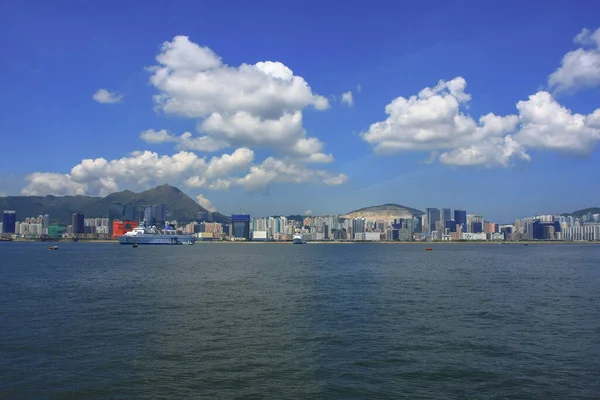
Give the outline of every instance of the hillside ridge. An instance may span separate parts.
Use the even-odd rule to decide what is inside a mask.
[[[371,218],[386,219],[407,218],[411,218],[414,216],[419,216],[424,214],[424,211],[394,203],[385,203],[387,204],[365,207],[351,211],[341,216],[341,218]]]
[[[124,206],[129,205],[134,205],[137,213],[141,205],[166,204],[167,208],[167,219],[185,223],[200,219],[203,213],[209,212],[178,188],[170,185],[165,184],[137,193],[128,190],[112,193],[104,197],[78,195],[74,196],[56,196],[52,195],[40,196],[11,196],[0,198],[0,209],[9,209],[16,210],[18,220],[39,215],[49,214],[51,222],[63,225],[71,224],[72,213],[81,212],[87,217],[105,218],[109,216],[109,204],[114,203],[119,203]],[[230,218],[219,213],[213,213],[214,222],[228,223]]]
[[[584,215],[589,214],[587,213],[595,214],[600,213],[600,207],[590,207],[588,208],[582,209],[574,211],[570,213],[565,213],[561,215],[564,216],[571,216],[580,218]]]

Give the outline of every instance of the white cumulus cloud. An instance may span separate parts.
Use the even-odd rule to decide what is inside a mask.
[[[216,140],[208,136],[195,137],[189,132],[185,132],[178,136],[170,133],[165,129],[157,131],[150,129],[140,133],[140,138],[146,142],[154,144],[172,142],[177,144],[177,150],[190,150],[206,152],[214,152],[222,149],[228,147],[228,144],[224,142]]]
[[[180,138],[178,136],[170,134],[167,130],[163,130],[157,131],[149,129],[140,133],[140,138],[145,141],[149,143],[179,142]]]
[[[549,87],[559,92],[580,89],[580,88],[593,87],[600,85],[600,27],[593,32],[588,29],[584,29],[575,37],[574,42],[582,46],[575,50],[569,52],[563,57],[560,67],[549,76]]]
[[[211,179],[220,174],[228,174],[247,170],[253,158],[252,150],[241,148],[232,153],[213,158],[207,162],[205,158],[200,158],[194,153],[182,151],[171,156],[166,155],[162,156],[154,152],[146,151],[136,151],[125,157],[109,161],[103,158],[82,160],[80,164],[74,166],[68,174],[35,172],[27,177],[28,184],[22,191],[22,195],[43,195],[50,194],[59,195],[78,194],[99,195],[103,196],[122,189],[141,190],[167,182],[175,184],[182,184],[188,181],[196,184],[187,186],[199,188],[198,181]]]
[[[517,107],[519,111],[522,126],[515,138],[526,147],[586,155],[591,153],[600,139],[600,108],[588,115],[574,113],[557,103],[550,93],[542,91],[530,96],[529,100],[518,102]]]
[[[136,151],[119,159],[109,160],[102,158],[83,160],[68,173],[38,172],[29,175],[22,194],[82,194],[103,195],[123,189],[139,190],[167,182],[176,185],[217,190],[240,187],[249,191],[264,190],[274,183],[297,182],[310,182],[332,185],[344,183],[348,177],[321,169],[307,168],[308,163],[330,163],[334,161],[333,154],[324,151],[325,144],[318,138],[308,135],[303,123],[303,114],[306,109],[323,110],[329,108],[329,100],[313,91],[304,78],[295,74],[289,67],[278,61],[263,61],[252,64],[228,65],[211,49],[192,42],[185,36],[178,36],[164,43],[156,58],[156,65],[148,67],[150,84],[158,91],[154,98],[156,108],[166,114],[192,119],[199,133],[186,132],[178,134],[165,130],[145,130],[138,135],[147,145],[172,144],[179,153],[164,156],[152,151]],[[104,103],[120,102],[124,96],[101,88],[94,96],[95,100]],[[226,149],[227,153],[208,158],[199,156],[196,152],[218,152]],[[256,161],[254,149],[263,149],[264,161]]]
[[[117,93],[109,92],[108,90],[104,89],[99,89],[92,97],[93,99],[99,103],[106,104],[111,104],[121,102],[123,98],[123,95]]]
[[[530,156],[525,152],[524,148],[509,135],[502,137],[495,137],[479,144],[474,144],[467,147],[459,148],[443,153],[439,156],[439,161],[444,164],[463,166],[478,166],[493,167],[497,166],[508,167],[512,165],[511,163],[514,158],[530,161]]]
[[[353,95],[351,91],[346,91],[348,92],[344,92],[341,97],[341,101],[342,103],[347,105],[350,107],[352,107],[354,103]]]
[[[585,154],[590,153],[600,139],[600,109],[589,115],[574,114],[569,110],[557,103],[550,93],[541,91],[529,97],[528,101],[520,101],[517,105],[518,115],[498,116],[490,112],[476,120],[460,111],[472,97],[465,92],[466,82],[461,76],[449,81],[440,81],[435,87],[423,89],[419,94],[408,98],[398,97],[385,107],[388,119],[371,125],[368,131],[362,133],[363,139],[372,145],[376,152],[387,153],[416,150],[432,152],[430,162],[434,158],[445,164],[464,166],[509,167],[517,161],[531,161],[526,149],[540,149]]]
[[[176,36],[172,41],[164,43],[160,53],[156,58],[158,65],[148,68],[151,72],[150,82],[160,92],[154,97],[157,107],[167,113],[201,120],[198,126],[201,138],[188,138],[191,144],[196,139],[206,142],[224,143],[232,147],[269,148],[285,156],[308,162],[328,162],[334,159],[331,154],[322,153],[323,143],[317,139],[308,137],[302,123],[302,112],[307,106],[322,111],[330,106],[325,97],[314,93],[306,81],[280,62],[267,61],[254,64],[242,64],[236,67],[227,65],[210,49],[191,42],[187,36]],[[315,153],[307,154],[298,151],[297,143],[306,140],[312,140],[319,145]]]
[[[200,206],[206,209],[207,211],[212,212],[216,212],[217,210],[211,202],[211,201],[206,198],[203,194],[200,194],[196,196],[196,200]]]
[[[344,183],[349,179],[345,174],[333,174],[325,170],[318,170],[306,168],[290,159],[277,159],[270,156],[260,164],[251,167],[249,173],[242,177],[237,178],[221,179],[217,181],[210,188],[214,190],[225,190],[237,186],[241,187],[248,192],[266,192],[270,186],[276,183],[321,183],[331,186],[340,185]]]
[[[72,168],[69,174],[36,172],[26,177],[28,184],[20,191],[24,195],[98,195],[103,196],[123,189],[142,190],[167,182],[176,185],[183,185],[189,188],[206,188],[212,190],[226,190],[233,187],[240,187],[249,192],[265,191],[274,183],[320,183],[326,185],[339,185],[345,183],[348,178],[343,174],[335,174],[327,171],[306,168],[303,163],[287,158],[282,160],[269,157],[260,164],[254,164],[254,151],[247,148],[239,148],[230,154],[224,154],[210,158],[200,157],[191,152],[182,151],[170,156],[148,151],[136,151],[125,157],[109,161],[103,158],[86,159]]]
[[[372,145],[376,152],[385,153],[413,150],[436,151],[447,151],[440,155],[440,161],[447,164],[468,165],[505,166],[510,165],[513,159],[530,159],[524,150],[510,138],[503,140],[506,135],[514,130],[519,120],[516,116],[501,117],[491,113],[480,117],[478,121],[462,113],[460,107],[470,100],[471,96],[465,92],[466,82],[461,76],[448,81],[440,81],[435,87],[422,89],[419,94],[408,98],[398,97],[385,107],[388,116],[386,120],[372,124],[368,131],[362,133],[363,139]]]
[[[58,196],[69,195],[83,195],[87,194],[86,189],[86,185],[73,181],[69,174],[51,173],[36,172],[27,176],[26,179],[28,183],[26,187],[22,189],[21,194],[27,196],[37,196],[54,195]]]
[[[219,157],[212,157],[206,168],[205,176],[210,179],[226,176],[228,176],[237,171],[243,171],[251,164],[254,159],[254,153],[252,150],[245,148],[239,148],[231,154],[224,154]]]

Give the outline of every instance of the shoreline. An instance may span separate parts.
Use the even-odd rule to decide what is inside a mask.
[[[531,240],[527,241],[435,241],[431,242],[419,241],[311,241],[303,243],[309,245],[325,245],[329,244],[334,245],[365,244],[390,245],[424,245],[428,246],[441,245],[528,245],[532,244],[537,245],[574,245],[579,244],[594,245],[600,245],[600,241],[540,241]],[[37,242],[41,243],[106,243],[119,244],[119,240],[103,239],[99,239],[79,240],[75,242],[71,240],[47,240],[43,241],[38,239],[18,239],[10,241],[2,240],[0,243],[32,243]],[[210,241],[196,240],[195,245],[210,244],[235,244],[258,245],[290,245],[295,244],[291,241],[226,241],[214,240]]]
[[[467,245],[471,244],[484,245],[518,245],[541,244],[545,245],[560,244],[568,245],[569,244],[592,244],[600,245],[600,241],[520,241],[512,242],[506,241],[502,242],[484,241],[440,241],[436,242],[402,241],[375,241],[371,242],[367,241],[310,241],[303,244],[311,245],[334,244],[338,245],[351,244],[367,244],[390,245],[425,245],[429,246],[438,245]],[[283,245],[286,244],[290,245],[294,243],[290,241],[196,241],[195,244],[219,243],[220,244],[279,244]]]

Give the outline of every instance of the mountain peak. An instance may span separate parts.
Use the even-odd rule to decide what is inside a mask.
[[[0,198],[0,209],[16,209],[19,218],[49,214],[52,220],[64,225],[70,224],[73,213],[82,212],[87,217],[108,217],[109,205],[115,203],[132,206],[139,212],[140,207],[144,205],[165,204],[169,214],[169,218],[181,222],[189,222],[202,219],[208,211],[178,188],[168,184],[164,184],[138,193],[128,190],[112,193],[104,197],[76,196],[48,196],[44,197],[26,196]],[[219,213],[214,213],[214,222],[229,223],[229,218]]]

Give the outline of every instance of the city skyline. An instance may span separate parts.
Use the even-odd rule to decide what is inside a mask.
[[[188,198],[207,210],[207,213],[213,214],[217,213],[227,217],[237,213],[246,213],[260,217],[285,216],[297,215],[306,216],[323,216],[342,215],[351,213],[361,209],[370,208],[375,208],[387,205],[393,205],[413,209],[427,214],[429,210],[435,210],[440,213],[440,220],[444,220],[443,216],[446,215],[445,220],[454,219],[455,211],[460,210],[475,215],[483,215],[484,213],[472,208],[461,205],[457,207],[411,207],[411,205],[403,204],[396,202],[391,202],[379,204],[364,205],[352,210],[339,210],[327,213],[315,213],[312,208],[308,208],[303,211],[293,211],[286,213],[278,213],[274,211],[259,214],[251,212],[243,204],[230,212],[220,212],[214,205],[201,195],[194,200],[189,195],[184,193]],[[152,215],[156,212],[155,207],[161,207],[157,221],[162,222],[166,220],[166,204],[139,204],[135,206],[131,204],[112,203],[109,204],[107,215],[109,217],[116,215],[127,215],[126,220],[132,220],[141,219],[135,217],[145,214]],[[564,215],[570,215],[588,209],[595,209],[600,207],[594,205],[590,205],[580,209],[574,210],[549,211],[545,210],[528,214],[529,216]],[[493,211],[490,219],[500,223],[509,223],[517,219],[528,218],[528,215],[518,215],[514,217],[505,219],[498,219],[493,216]],[[157,189],[163,185],[150,189]],[[179,188],[171,187],[175,190],[179,190]],[[112,208],[117,206],[117,210]],[[148,206],[149,210],[145,210]]]
[[[556,241],[600,241],[600,212],[589,212],[579,217],[555,215],[536,216],[518,219],[508,225],[486,220],[483,215],[469,214],[465,209],[428,208],[425,214],[413,209],[417,214],[401,211],[402,217],[389,216],[390,209],[385,209],[383,214],[377,215],[370,211],[364,216],[350,217],[346,215],[306,216],[299,220],[283,216],[257,217],[252,218],[249,214],[233,214],[229,223],[225,224],[214,222],[210,217],[182,224],[176,221],[165,221],[159,229],[173,230],[190,234],[200,240],[290,241],[299,234],[305,241],[372,241],[431,242],[484,241],[488,242],[533,240]],[[22,222],[17,219],[15,210],[3,210],[0,231],[2,239],[77,239],[95,240],[116,239],[135,228],[143,222],[146,227],[154,226],[155,219],[167,214],[165,204],[141,206],[138,221],[124,219],[127,213],[122,207],[120,216],[114,213],[113,203],[108,211],[114,215],[108,218],[92,217],[87,219],[82,212],[73,213],[71,225],[65,226],[51,224],[49,214],[27,217]],[[154,222],[148,224],[148,217]]]
[[[11,149],[0,158],[0,195],[39,194],[78,194],[101,195],[124,189],[140,191],[166,182],[179,188],[206,207],[231,215],[241,208],[254,215],[289,215],[311,210],[314,214],[330,215],[375,204],[396,203],[422,209],[429,207],[467,208],[497,221],[508,221],[528,215],[565,213],[599,205],[600,189],[590,184],[587,172],[600,167],[600,97],[600,27],[594,15],[600,13],[600,3],[573,8],[572,3],[506,2],[491,12],[478,2],[465,1],[460,8],[442,1],[432,5],[388,3],[363,10],[342,10],[330,4],[309,3],[301,10],[242,3],[234,10],[182,1],[165,13],[161,6],[139,12],[137,5],[112,2],[83,6],[51,5],[37,1],[34,8],[14,1],[1,5],[0,22],[15,38],[0,45],[7,62],[0,65],[1,105],[11,110],[0,122],[4,147]],[[21,152],[35,142],[45,148],[23,162]],[[583,195],[554,195],[585,186]],[[94,15],[108,15],[101,24]],[[108,13],[117,6],[121,13]]]

